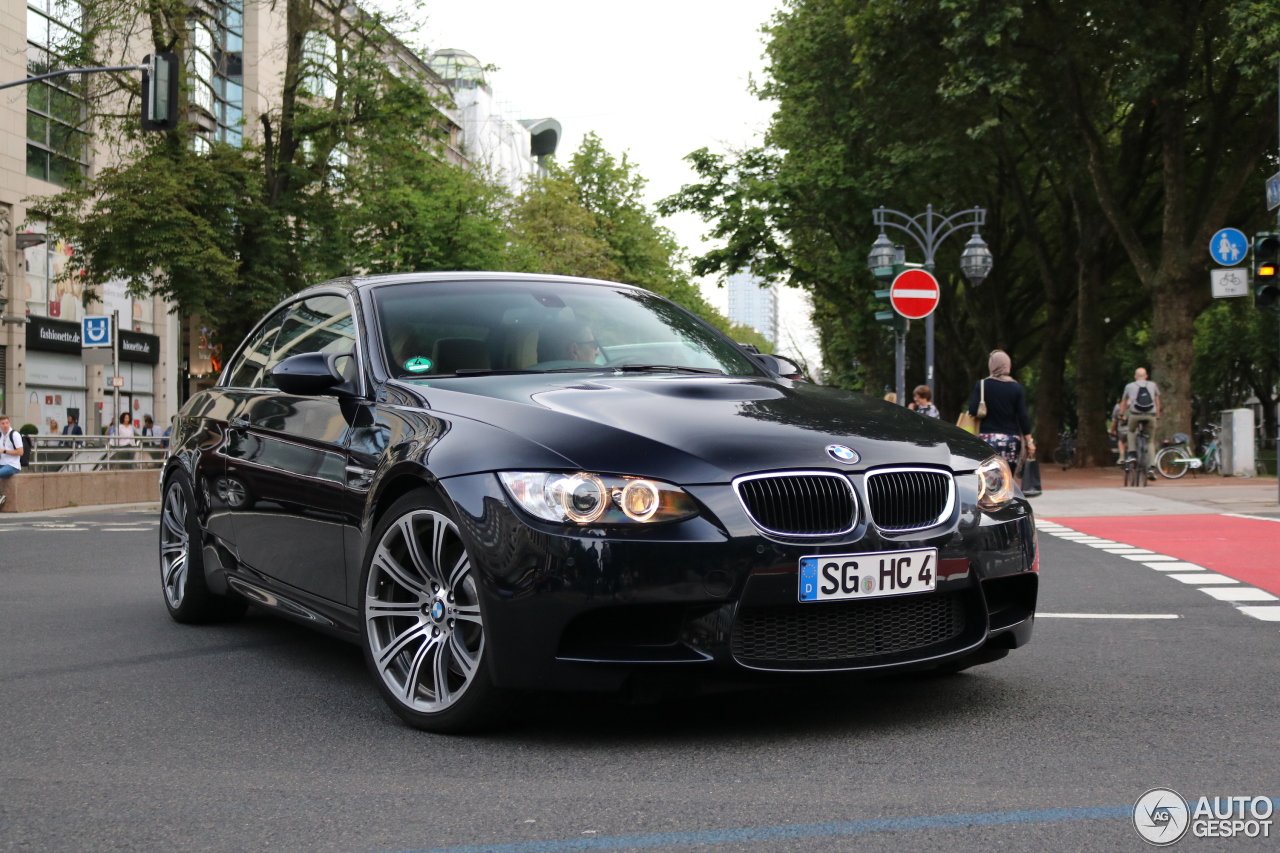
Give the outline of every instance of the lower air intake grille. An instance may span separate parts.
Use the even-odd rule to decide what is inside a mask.
[[[858,602],[791,605],[783,607],[743,609],[734,624],[731,637],[732,652],[738,660],[750,663],[796,663],[851,660],[911,651],[954,639],[961,634],[965,626],[964,606],[957,594],[945,594],[882,599]]]
[[[871,472],[866,476],[866,486],[870,515],[880,530],[901,531],[928,528],[945,520],[941,517],[949,508],[953,480],[948,473],[922,470]]]
[[[852,489],[847,479],[840,475],[808,474],[791,474],[760,477],[742,480],[737,485],[739,495],[752,520],[764,530],[782,535],[799,536],[817,536],[840,534],[855,526],[855,504]]]

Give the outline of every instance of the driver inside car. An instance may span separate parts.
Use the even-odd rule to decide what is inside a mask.
[[[591,329],[587,324],[577,322],[554,323],[542,328],[539,336],[537,353],[539,362],[543,364],[554,362],[572,362],[578,364],[600,364],[604,362],[602,350]]]

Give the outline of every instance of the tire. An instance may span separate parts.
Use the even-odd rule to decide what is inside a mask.
[[[437,733],[461,733],[482,730],[500,720],[510,697],[493,684],[485,654],[485,627],[477,576],[450,510],[434,491],[422,489],[399,498],[375,525],[361,575],[360,606],[362,646],[366,663],[377,687],[392,711],[410,726]]]
[[[190,480],[183,471],[177,470],[166,480],[163,495],[159,536],[159,559],[164,600],[171,617],[181,624],[199,624],[220,621],[231,621],[241,617],[247,609],[248,603],[239,597],[220,596],[209,590],[206,580],[200,527],[194,509],[196,505]]]
[[[1180,447],[1170,447],[1160,451],[1156,458],[1156,468],[1159,474],[1169,479],[1179,479],[1187,473],[1189,466],[1184,463],[1180,463],[1174,460],[1185,460],[1191,457],[1186,456]]]
[[[1053,456],[1054,463],[1060,466],[1063,471],[1068,470],[1073,463],[1073,452],[1069,452],[1061,443],[1055,450]]]

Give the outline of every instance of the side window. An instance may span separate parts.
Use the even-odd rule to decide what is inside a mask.
[[[274,348],[266,367],[267,374],[277,362],[291,356],[315,352],[353,355],[348,364],[340,365],[345,371],[354,370],[355,335],[354,320],[350,303],[343,296],[316,296],[294,304],[285,318],[275,341]]]
[[[255,331],[235,362],[229,367],[227,386],[241,388],[264,387],[261,381],[265,375],[266,381],[270,384],[270,376],[264,374],[264,369],[268,363],[272,347],[281,325],[287,313],[287,309],[282,309],[272,315]]]

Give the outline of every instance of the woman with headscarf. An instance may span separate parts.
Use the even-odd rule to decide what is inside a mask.
[[[1034,453],[1034,443],[1026,407],[1025,390],[1011,375],[1011,360],[1007,353],[996,349],[989,356],[989,376],[979,381],[974,387],[969,407],[969,414],[979,418],[979,404],[985,400],[986,412],[981,418],[979,436],[996,450],[1015,470],[1024,442],[1029,453]]]

